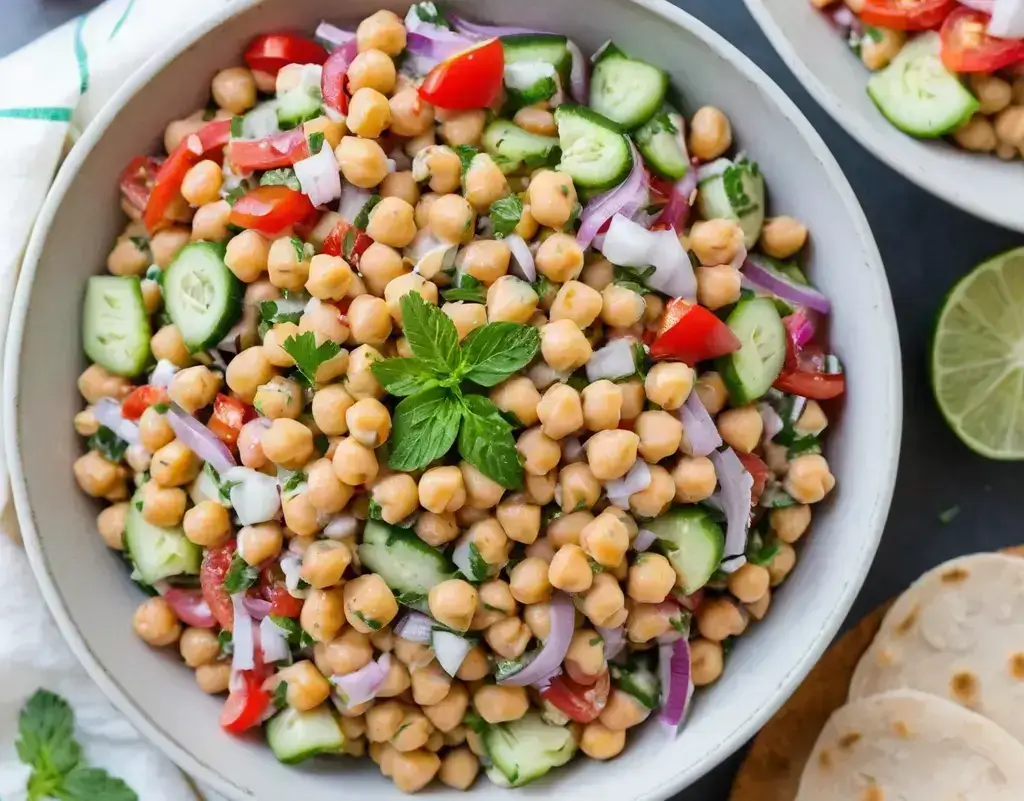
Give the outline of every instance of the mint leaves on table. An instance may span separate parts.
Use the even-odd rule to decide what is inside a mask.
[[[523,478],[512,427],[495,404],[483,395],[463,391],[463,381],[484,388],[495,386],[531,362],[540,348],[539,332],[531,326],[506,322],[490,323],[472,331],[460,346],[457,328],[446,314],[414,292],[400,298],[403,329],[414,357],[385,359],[370,366],[379,383],[392,395],[403,398],[393,412],[389,466],[395,470],[414,471],[445,455],[456,443],[461,457],[493,480],[510,489],[521,489]]]
[[[20,760],[32,769],[27,788],[27,801],[39,801],[50,798],[66,801],[137,801],[137,794],[122,781],[99,768],[91,768],[83,764],[81,748],[74,736],[74,714],[66,700],[51,692],[40,688],[21,710],[19,721],[19,737],[16,743],[16,749]]]

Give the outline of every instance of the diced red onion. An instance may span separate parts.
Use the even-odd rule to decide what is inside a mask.
[[[561,592],[555,592],[549,603],[550,631],[541,649],[523,669],[512,675],[500,680],[499,684],[514,686],[526,686],[547,678],[555,671],[559,670],[567,652],[573,636],[575,624],[575,608],[569,596]]]
[[[569,80],[571,96],[574,102],[583,105],[587,104],[589,97],[589,82],[587,61],[578,45],[571,40],[567,40],[567,48],[572,59]]]
[[[323,20],[318,26],[315,32],[315,37],[335,47],[339,47],[356,39],[356,33],[342,29]]]
[[[334,516],[324,529],[324,536],[330,539],[339,540],[346,539],[354,536],[358,531],[359,521],[352,513],[342,513]]]
[[[434,630],[431,636],[431,643],[438,662],[449,676],[455,677],[467,654],[473,648],[473,643],[465,638],[444,630]]]
[[[1009,39],[1017,39],[1024,38],[1024,0],[995,0],[991,10],[991,16],[986,30],[991,36]]]
[[[633,267],[653,266],[656,271],[646,279],[648,286],[671,297],[692,299],[696,297],[696,281],[690,260],[674,230],[647,230],[621,214],[615,214],[601,245],[603,255],[615,265]]]
[[[239,438],[240,442],[244,441],[246,445],[244,454],[241,445],[239,447],[239,452],[243,462],[246,461],[244,456],[248,455],[255,459],[262,452],[261,443],[261,438],[264,431],[270,428],[272,421],[268,418],[256,418],[244,424],[240,433]],[[242,437],[242,432],[245,432],[246,436]]]
[[[647,180],[642,161],[632,141],[628,140],[632,156],[632,168],[625,180],[617,186],[598,195],[588,202],[581,213],[581,225],[576,238],[581,248],[588,248],[604,225],[618,213],[627,218],[632,218],[644,205],[647,199]]]
[[[121,439],[131,445],[140,444],[139,428],[137,424],[123,417],[121,404],[112,398],[104,397],[95,403],[92,408],[93,413],[99,423],[110,430]]]
[[[179,440],[203,461],[208,462],[218,473],[223,474],[235,466],[236,462],[231,452],[223,442],[207,427],[172,402],[166,416],[167,421]]]
[[[744,276],[756,286],[772,294],[785,301],[810,308],[825,314],[830,313],[831,305],[829,299],[822,293],[810,285],[799,283],[778,272],[765,267],[756,256],[748,256],[743,267]]]
[[[280,498],[277,479],[246,467],[233,467],[220,473],[222,481],[233,485],[229,492],[231,503],[240,522],[244,525],[253,525],[274,519],[280,508]]]
[[[231,596],[233,611],[233,625],[232,638],[233,652],[231,673],[254,669],[254,649],[253,622],[245,604],[245,593],[238,593]]]
[[[629,509],[629,497],[638,492],[645,491],[651,484],[651,475],[649,467],[645,460],[638,458],[622,478],[610,481],[605,484],[605,488],[608,499],[615,506],[622,509]]]
[[[683,608],[691,612],[696,612],[704,600],[705,590],[702,588],[697,590],[693,593],[688,595],[683,594],[673,595],[673,597],[679,604]]]
[[[168,388],[175,374],[180,368],[172,362],[165,359],[160,359],[149,378],[149,385],[157,387]]]
[[[532,282],[536,280],[537,276],[534,257],[529,247],[522,237],[516,234],[508,235],[504,240],[509,247],[513,258],[512,272],[527,281]]]
[[[264,599],[245,596],[244,601],[247,610],[252,618],[256,620],[263,620],[270,612],[271,606],[270,602]]]
[[[288,659],[290,655],[290,650],[285,633],[270,617],[264,616],[259,626],[260,642],[260,649],[265,663],[270,663]]]
[[[384,652],[376,661],[372,661],[360,669],[345,675],[334,675],[330,677],[330,682],[335,688],[345,709],[350,709],[373,699],[387,677],[390,666],[390,654]]]
[[[673,643],[659,646],[659,674],[661,682],[662,705],[659,714],[660,722],[674,734],[685,718],[690,699],[693,691],[693,684],[691,676],[691,656],[687,638],[681,638]]]
[[[213,628],[217,626],[217,621],[200,591],[170,587],[163,582],[164,586],[157,590],[171,607],[178,619],[189,626],[200,628]]]
[[[629,376],[636,372],[636,363],[634,357],[633,341],[626,336],[615,340],[593,352],[590,358],[585,365],[588,382],[595,382],[602,379],[612,380]]]
[[[784,422],[776,410],[769,404],[765,402],[758,403],[758,410],[762,419],[763,429],[763,442],[771,441],[781,431],[784,426]]]
[[[782,320],[793,343],[797,348],[801,348],[813,339],[815,332],[815,327],[813,323],[807,316],[803,309],[799,309],[795,312]]]
[[[712,418],[705,408],[696,391],[692,391],[678,413],[683,424],[684,434],[689,443],[691,453],[696,456],[707,456],[722,444],[722,439]]]
[[[656,535],[651,531],[647,529],[639,529],[638,533],[632,542],[632,546],[635,551],[642,552],[646,551],[653,545],[656,540]]]
[[[722,496],[722,503],[727,523],[724,551],[724,559],[741,555],[745,552],[750,516],[753,478],[730,446],[720,451],[713,451],[709,456],[715,468]]]
[[[615,628],[608,628],[596,627],[596,631],[602,638],[604,645],[604,655],[607,662],[613,659],[626,647],[626,639],[623,626]]]
[[[697,170],[692,166],[674,185],[666,205],[655,219],[652,224],[659,227],[669,227],[678,234],[684,231],[688,218],[693,194],[697,187]]]
[[[537,29],[509,26],[498,26],[475,23],[455,15],[448,15],[455,30],[462,34],[479,40],[505,36],[527,34],[538,34],[549,33]]]
[[[472,46],[475,42],[445,29],[430,25],[437,31],[409,31],[407,35],[407,50],[426,61],[436,64],[447,59],[453,55]]]
[[[409,610],[404,616],[394,627],[394,632],[396,636],[407,641],[425,645],[430,643],[432,630],[436,623],[432,618],[420,612]]]
[[[338,211],[343,220],[351,225],[362,210],[371,197],[370,193],[345,181],[342,186]]]
[[[323,146],[318,153],[295,163],[293,167],[303,193],[307,195],[312,205],[316,207],[324,206],[341,196],[341,181],[338,163],[330,147]]]

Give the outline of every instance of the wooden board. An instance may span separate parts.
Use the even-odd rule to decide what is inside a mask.
[[[794,801],[803,768],[821,730],[833,712],[845,703],[849,685],[857,664],[879,630],[884,615],[893,602],[889,601],[875,610],[835,642],[808,675],[797,691],[758,734],[734,781],[729,801]],[[1024,557],[1024,546],[1003,549],[1004,553]]]

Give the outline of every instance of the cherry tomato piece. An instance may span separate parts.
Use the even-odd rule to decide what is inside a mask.
[[[270,695],[262,687],[264,678],[258,670],[248,670],[241,673],[242,681],[241,686],[231,691],[223,707],[220,719],[221,727],[232,733],[239,734],[260,724],[263,716],[270,704]]]
[[[245,51],[244,58],[250,69],[276,76],[281,68],[291,63],[306,64],[323,64],[329,56],[326,49],[315,41],[300,35],[285,32],[257,36]]]
[[[230,568],[232,559],[236,549],[236,544],[233,540],[218,548],[209,549],[204,556],[200,570],[200,583],[202,595],[214,617],[223,629],[232,631],[234,622],[233,606],[229,595],[223,587],[224,580]]]
[[[941,28],[941,59],[947,69],[959,73],[991,73],[1024,60],[1024,40],[999,38],[988,35],[987,30],[989,15],[961,6],[947,17]]]
[[[230,447],[235,445],[242,426],[250,420],[255,418],[256,414],[252,407],[236,399],[219,393],[215,398],[213,412],[207,424],[208,428],[223,442]]]
[[[845,377],[842,373],[832,374],[799,370],[784,369],[780,375],[773,384],[774,388],[787,393],[799,395],[810,399],[823,400],[831,399],[843,394],[845,390]]]
[[[301,126],[300,127],[256,140],[233,140],[228,143],[228,159],[238,172],[246,173],[290,166],[311,156],[307,139]]]
[[[869,25],[901,30],[919,31],[938,28],[958,4],[957,0],[865,0],[863,7],[858,14],[861,20]]]
[[[162,160],[154,157],[146,156],[136,156],[129,164],[122,173],[120,180],[120,188],[124,200],[141,215],[145,210],[157,175],[162,164]]]
[[[315,209],[305,194],[281,185],[257,187],[240,198],[232,208],[229,218],[229,223],[245,229],[254,229],[266,234],[274,234],[303,221],[314,213]]]
[[[753,478],[753,484],[751,492],[751,506],[756,505],[765,489],[770,474],[770,470],[763,460],[753,453],[744,453],[736,451],[736,454],[746,470],[750,473]]]
[[[504,52],[500,39],[493,38],[455,54],[439,64],[430,71],[419,90],[421,98],[432,104],[445,109],[465,110],[489,107],[496,99],[501,91],[504,73]]]
[[[293,597],[288,591],[285,583],[283,574],[278,566],[274,565],[263,569],[261,574],[259,594],[271,604],[269,614],[289,618],[299,618],[303,603],[302,599]]]
[[[357,46],[355,40],[332,51],[324,64],[321,80],[321,93],[325,106],[343,115],[348,114],[347,71],[357,54]]]
[[[169,397],[165,388],[146,385],[135,388],[122,402],[121,413],[124,418],[130,420],[139,420],[147,408],[154,405],[169,402]]]
[[[205,599],[200,591],[177,588],[169,588],[163,595],[164,600],[170,605],[179,619],[188,626],[203,628],[215,628],[218,623]]]
[[[329,255],[343,257],[353,266],[358,267],[360,256],[375,242],[372,238],[357,228],[342,219],[323,241],[322,252]]]
[[[596,719],[605,707],[610,689],[610,673],[606,670],[591,687],[579,684],[563,673],[553,679],[547,688],[541,691],[541,696],[574,721],[581,723],[587,723]]]
[[[653,359],[673,359],[693,366],[699,362],[732,353],[741,347],[741,342],[727,325],[706,308],[677,297],[668,303],[661,321],[658,334],[651,346],[650,354]]]

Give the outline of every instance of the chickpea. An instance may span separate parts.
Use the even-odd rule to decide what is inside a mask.
[[[542,641],[546,640],[550,633],[550,606],[547,602],[526,606],[523,612],[524,621],[530,629],[534,637]]]
[[[548,523],[546,534],[553,548],[557,549],[566,543],[579,544],[583,529],[595,519],[594,515],[585,509],[557,516]]]
[[[324,541],[317,541],[310,545],[303,556],[303,560],[300,575],[302,579],[315,588],[321,589],[334,586],[340,583],[345,572],[352,560],[352,552],[344,542]]]
[[[149,450],[155,452],[174,440],[175,436],[165,416],[151,406],[144,411],[139,421],[139,432],[141,444]]]
[[[584,527],[580,534],[580,547],[597,563],[609,568],[615,568],[621,563],[629,546],[630,541],[627,529],[617,517],[608,513],[602,513]]]
[[[763,596],[753,603],[745,604],[745,608],[751,618],[757,621],[763,620],[769,609],[771,602],[771,590],[769,589]]]
[[[478,681],[482,679],[490,673],[490,664],[485,651],[480,646],[476,646],[470,650],[456,674],[457,678],[466,681]]]
[[[365,294],[357,297],[351,302],[347,314],[352,339],[359,344],[368,344],[379,348],[386,342],[392,331],[392,319],[386,302],[383,299]]]
[[[384,197],[374,208],[370,214],[367,233],[376,241],[395,248],[401,248],[411,243],[417,234],[413,206],[405,200],[397,197]]]
[[[461,471],[456,466],[443,466],[428,469],[420,479],[418,487],[419,505],[433,513],[455,512],[463,506],[466,500],[465,488]]]
[[[996,136],[1001,143],[1008,144],[1018,148],[1024,146],[1024,106],[1010,106],[997,114],[994,120],[994,125]]]
[[[298,491],[282,499],[282,510],[285,526],[295,535],[299,549],[298,553],[303,553],[322,526],[322,522],[319,518],[317,511],[310,501],[306,491]]]
[[[127,516],[129,512],[129,504],[123,501],[104,508],[97,517],[97,530],[107,546],[115,550],[121,551],[124,547],[123,541]]]
[[[527,557],[512,569],[509,575],[509,584],[511,593],[516,600],[524,604],[531,604],[540,603],[548,600],[551,593],[551,584],[548,577],[548,564],[541,559],[534,557]]]
[[[678,450],[682,441],[683,431],[682,423],[676,416],[662,410],[650,410],[641,413],[636,419],[633,429],[640,439],[639,450],[641,456],[648,462],[654,464],[674,453]]]
[[[618,430],[596,432],[587,442],[585,446],[588,463],[595,477],[602,482],[620,478],[635,464],[640,439],[633,431]]]
[[[786,543],[780,543],[780,549],[767,567],[770,578],[770,586],[773,588],[781,584],[788,576],[795,565],[796,559],[796,553],[794,548],[790,545]]]
[[[1024,152],[1024,151],[1019,151],[1017,147],[1013,145],[1004,142],[1000,142],[997,146],[995,152],[996,157],[1005,161],[1013,160],[1017,158],[1019,152]]]
[[[169,324],[159,329],[152,337],[150,344],[154,358],[161,360],[167,360],[179,367],[187,367],[192,364],[191,355],[184,343],[179,329],[173,324]]]
[[[808,435],[819,435],[828,426],[828,420],[820,404],[816,400],[810,399],[805,404],[804,409],[796,423],[794,424],[794,428],[799,434]]]
[[[389,246],[376,242],[367,248],[360,260],[360,271],[366,283],[367,288],[371,294],[382,297],[388,284],[394,279],[408,273],[400,254]]]
[[[581,273],[584,261],[583,252],[573,235],[562,233],[553,233],[544,240],[536,252],[535,259],[536,270],[555,283],[563,283],[576,279]]]
[[[516,125],[531,133],[544,136],[553,136],[557,134],[557,128],[553,114],[549,110],[532,107],[525,107],[517,111],[513,119]]]
[[[541,225],[554,229],[561,229],[565,227],[573,213],[577,200],[577,194],[571,177],[566,174],[550,170],[542,170],[532,177],[528,190],[528,198],[533,218]],[[559,282],[567,279],[558,279],[553,276],[548,276]]]
[[[467,502],[470,507],[477,509],[490,509],[498,504],[504,492],[504,487],[483,474],[471,464],[462,460],[459,465],[462,474],[467,496]]]
[[[704,372],[695,384],[694,390],[702,404],[712,417],[717,416],[724,407],[727,401],[727,390],[721,376],[716,372]]]
[[[452,685],[452,679],[436,661],[411,671],[411,685],[413,697],[416,704],[425,707],[440,703],[447,697]]]
[[[416,482],[412,476],[406,473],[394,473],[377,480],[372,489],[373,499],[380,505],[382,519],[387,523],[396,524],[410,516],[419,508]]]
[[[377,698],[390,698],[399,696],[406,692],[411,685],[411,677],[408,668],[396,658],[389,660],[388,673],[383,683],[377,692]]]
[[[495,201],[508,195],[510,191],[508,183],[505,176],[489,155],[485,153],[478,153],[473,159],[464,177],[464,194],[466,199],[478,213],[486,213]]]
[[[453,147],[461,145],[479,146],[486,122],[486,111],[482,109],[473,109],[457,113],[447,115],[441,126],[441,135],[448,144]]]
[[[423,712],[436,729],[443,733],[453,732],[462,722],[469,704],[469,695],[464,684],[458,681],[450,681],[450,687],[443,699],[434,704],[423,707]]]
[[[456,194],[446,194],[434,201],[429,211],[429,225],[431,232],[435,237],[443,242],[453,243],[468,242],[472,240],[475,229],[475,212],[466,199]]]
[[[349,336],[349,331],[342,316],[334,305],[314,300],[310,308],[302,313],[299,323],[299,333],[314,333],[317,345],[329,340],[340,345],[346,342]],[[347,366],[348,354],[342,350],[337,353],[335,357],[319,366],[315,377],[318,382],[325,383],[343,373]],[[330,363],[335,369],[330,370],[330,375],[325,374],[325,368]]]
[[[442,759],[438,777],[444,784],[455,789],[464,791],[469,789],[475,781],[480,767],[478,759],[468,747],[458,747],[446,753]]]
[[[218,201],[223,179],[221,168],[217,163],[211,160],[202,160],[189,169],[182,180],[181,191],[186,201],[193,207],[198,207]]]
[[[233,358],[228,364],[225,374],[225,380],[229,388],[240,398],[248,403],[252,403],[260,386],[269,383],[274,376],[274,367],[267,357],[265,349],[261,345],[243,350]]]
[[[1012,105],[1024,106],[1024,77],[1018,76],[1012,81]]]
[[[131,469],[137,473],[142,473],[149,469],[151,458],[151,454],[145,447],[140,444],[135,444],[129,446],[126,450],[124,456],[125,461]]]
[[[406,48],[406,31],[400,17],[390,10],[382,9],[364,19],[357,28],[356,35],[359,54],[376,49],[391,57],[399,55]]]
[[[471,332],[487,323],[487,312],[485,306],[480,304],[459,301],[455,302],[447,302],[440,308],[454,323],[458,332],[460,341],[464,339]]]
[[[422,150],[415,156],[412,167],[412,177],[417,181],[429,181],[429,188],[439,195],[459,192],[462,181],[462,163],[460,157],[452,148],[442,145],[430,145]],[[437,197],[427,201],[428,212]]]
[[[526,471],[535,475],[545,475],[556,467],[561,457],[561,451],[557,443],[543,432],[540,428],[533,428],[525,431],[519,436],[516,447],[519,453]]]
[[[154,264],[163,269],[169,266],[180,251],[190,241],[191,233],[190,229],[182,226],[170,226],[159,231],[152,235],[149,244],[149,248]]]
[[[217,637],[210,629],[194,628],[189,627],[182,632],[179,643],[179,650],[184,661],[189,667],[194,668],[212,663],[220,653],[220,645]]]
[[[142,507],[141,512],[144,519],[153,526],[164,527],[171,527],[179,525],[182,521],[187,500],[184,491],[178,488],[162,488],[154,481],[146,484],[142,489]]]
[[[138,247],[133,239],[122,236],[117,241],[107,259],[107,268],[110,273],[119,276],[143,276],[150,262],[149,256],[145,250]]]
[[[231,207],[224,199],[198,206],[192,219],[191,241],[203,241],[220,242],[229,238],[229,232],[227,228]]]
[[[225,543],[231,535],[231,522],[227,511],[218,501],[206,500],[198,503],[184,514],[183,526],[186,537],[192,542],[207,548],[216,548]]]
[[[675,500],[680,503],[697,503],[710,497],[713,493],[717,485],[717,478],[714,465],[706,456],[683,456],[672,471],[672,476],[675,486]]]
[[[517,659],[523,655],[532,636],[530,629],[518,617],[508,617],[491,624],[485,631],[484,638],[494,653],[506,659]]]
[[[214,102],[221,108],[225,109],[234,115],[241,115],[255,106],[257,98],[257,91],[256,84],[251,71],[243,67],[234,67],[220,70],[212,79],[211,90]]]
[[[641,295],[625,287],[610,282],[601,290],[602,300],[601,320],[607,325],[618,328],[626,328],[635,324],[643,317],[645,308],[645,300]]]
[[[435,115],[433,105],[421,99],[419,94],[415,87],[409,87],[396,92],[389,100],[392,118],[391,132],[399,136],[418,137],[432,130]]]
[[[387,440],[391,429],[391,419],[387,408],[379,401],[373,398],[365,398],[354,403],[346,412],[347,427],[351,437],[368,448],[377,448]]]
[[[85,437],[89,437],[95,434],[99,429],[100,424],[96,418],[92,407],[90,406],[75,415],[73,419],[73,425],[76,432],[79,436]],[[173,438],[173,430],[170,437]],[[141,431],[141,420],[140,422],[140,433]]]
[[[800,221],[788,216],[779,216],[766,221],[761,233],[760,243],[763,251],[774,258],[781,259],[788,259],[801,250],[806,243],[808,234],[807,229]]]
[[[369,397],[378,398],[383,397],[384,391],[372,372],[372,364],[382,358],[380,352],[368,345],[361,345],[351,352],[347,367],[345,387],[349,394],[356,400]]]
[[[347,71],[348,87],[353,94],[364,88],[371,88],[384,95],[390,94],[394,90],[397,72],[394,62],[388,54],[378,49],[370,48],[361,51],[352,62]]]
[[[350,183],[361,188],[371,188],[379,184],[388,173],[387,157],[380,145],[374,139],[365,139],[346,135],[334,152],[344,178]]]
[[[965,123],[953,132],[953,138],[962,148],[976,152],[993,152],[999,143],[993,123],[984,115],[976,113]]]
[[[201,365],[183,369],[175,373],[168,390],[169,397],[183,409],[190,414],[212,403],[221,386],[221,379],[220,375]]]
[[[325,457],[315,461],[306,468],[307,478],[307,496],[310,503],[317,512],[327,515],[332,515],[341,512],[351,499],[354,493],[353,488],[341,482],[335,474],[331,460]]]
[[[259,386],[256,391],[253,398],[253,404],[255,408],[262,416],[272,420],[283,419],[293,419],[300,415],[303,407],[303,392],[300,386],[294,380],[274,375],[267,383]]]
[[[107,460],[96,451],[90,451],[73,462],[73,472],[80,488],[87,494],[93,497],[104,497],[108,498],[126,492],[126,477],[123,469]]]
[[[906,34],[902,31],[876,27],[872,31],[872,35],[862,37],[860,44],[860,57],[865,66],[872,71],[877,71],[886,67],[901,49],[906,41]]]
[[[178,641],[182,631],[181,626],[173,610],[166,600],[159,596],[146,599],[135,611],[132,621],[134,631],[144,642],[155,647],[162,647],[170,645]]]
[[[746,563],[730,575],[727,584],[729,591],[740,601],[744,603],[755,603],[768,591],[770,580],[769,571],[764,567],[750,563]]]
[[[716,266],[699,266],[696,271],[699,303],[713,311],[737,302],[741,293],[741,276],[739,270],[727,264]]]
[[[335,473],[341,482],[353,487],[368,484],[373,481],[378,472],[379,468],[373,449],[367,447],[347,436],[338,443],[332,462]]]
[[[692,390],[694,383],[694,372],[687,364],[674,362],[660,362],[651,368],[645,380],[645,391],[648,399],[667,410],[675,410],[682,406]]]
[[[695,223],[690,231],[690,248],[704,266],[729,265],[744,246],[744,234],[738,224],[729,219],[714,219]]]
[[[79,377],[77,383],[78,389],[83,398],[90,404],[96,403],[106,396],[120,401],[132,391],[131,383],[125,378],[111,374],[104,368],[96,363],[88,367]]]
[[[652,711],[630,694],[618,688],[614,688],[609,695],[608,700],[598,719],[600,723],[613,732],[623,732],[645,721]]]
[[[721,643],[706,639],[695,639],[690,642],[691,658],[691,676],[695,686],[702,687],[713,683],[722,673],[724,661],[724,655]]]
[[[727,444],[736,450],[743,453],[751,453],[759,444],[763,431],[763,421],[756,407],[751,405],[743,407],[725,410],[718,417],[716,422],[719,433]]]
[[[970,87],[980,104],[979,113],[983,115],[991,115],[1000,112],[1013,102],[1013,90],[1010,82],[995,75],[976,73],[969,76]]]
[[[392,778],[399,790],[408,793],[415,793],[422,789],[434,779],[441,767],[441,760],[436,754],[428,750],[418,749],[403,753],[396,753],[391,762],[391,770]]]
[[[345,298],[353,278],[353,273],[347,262],[342,258],[319,253],[311,258],[309,268],[309,277],[305,285],[306,289],[313,297],[323,300],[340,300]]]
[[[580,741],[580,749],[590,758],[603,761],[619,755],[625,746],[625,730],[617,731],[610,729],[598,720],[584,725]]]
[[[269,460],[288,469],[297,470],[307,463],[314,453],[313,435],[309,428],[296,420],[283,417],[273,420],[269,429],[264,432],[261,440],[264,453]]]
[[[175,440],[154,453],[150,466],[150,470],[153,480],[162,487],[177,487],[189,483],[196,478],[202,466],[201,460],[179,440]]]
[[[525,474],[525,496],[532,503],[542,506],[552,502],[557,485],[557,474],[553,471],[545,476],[534,476],[530,474]]]
[[[396,734],[405,717],[406,709],[399,701],[388,701],[383,703],[375,705],[368,710],[365,716],[366,732],[367,739],[372,743],[387,742]]]
[[[703,161],[708,161],[721,157],[732,145],[732,135],[731,126],[728,119],[722,111],[712,106],[704,106],[695,113],[690,124],[689,151],[691,155]]]
[[[345,616],[351,626],[358,631],[365,633],[379,630],[390,623],[398,613],[398,606],[393,594],[379,575],[370,573],[358,577],[346,583],[343,588],[345,608]]]
[[[476,611],[479,596],[477,590],[468,582],[458,579],[449,579],[432,587],[428,595],[428,605],[432,616],[441,623],[457,631],[467,631]]]
[[[608,573],[598,573],[593,576],[591,588],[584,595],[581,610],[586,617],[597,627],[615,627],[621,623],[615,622],[624,610],[625,600],[622,590],[616,578]]]
[[[400,326],[402,322],[402,312],[400,302],[405,295],[415,293],[429,303],[436,306],[438,301],[438,290],[437,285],[424,279],[421,275],[413,273],[396,277],[387,284],[384,295],[390,315]]]
[[[769,515],[770,528],[783,543],[792,544],[798,541],[808,529],[811,521],[811,506],[804,504],[784,508],[772,509]]]
[[[700,606],[695,614],[697,622],[697,626],[701,636],[709,640],[719,643],[731,636],[738,636],[746,630],[747,620],[743,612],[731,601],[725,598],[709,598]]]
[[[510,252],[509,247],[505,242],[497,240],[477,240],[466,246],[461,254],[463,271],[486,285],[492,284],[508,272],[510,260]]]
[[[313,420],[322,433],[331,436],[348,434],[347,411],[356,402],[340,384],[334,384],[319,389],[313,394],[312,409]]]
[[[815,503],[820,501],[835,487],[835,478],[831,473],[827,462],[823,456],[816,454],[806,454],[791,460],[784,482],[784,490],[800,503]]]
[[[505,275],[496,279],[487,291],[487,316],[490,322],[506,322],[527,323],[535,313],[538,301],[537,294],[530,284],[512,275]]]
[[[357,135],[368,139],[376,139],[390,124],[391,113],[387,97],[376,89],[365,87],[355,91],[349,102],[349,112],[346,118],[346,123],[348,130]]]
[[[382,198],[391,198],[403,201],[414,209],[420,198],[420,191],[418,185],[411,172],[407,171],[397,171],[386,175],[379,188],[379,192]]]
[[[200,665],[195,671],[195,678],[200,689],[204,692],[210,694],[216,694],[227,692],[230,684],[231,667],[229,662],[215,662],[211,664]]]
[[[559,484],[561,495],[560,506],[563,512],[570,514],[583,510],[588,510],[593,508],[599,500],[602,487],[586,462],[578,462],[563,467],[559,473]]]
[[[545,324],[541,329],[541,352],[545,362],[554,370],[571,372],[587,363],[593,351],[590,343],[576,324],[569,320],[562,320]],[[582,408],[580,414],[581,419],[578,427],[582,426]]]
[[[517,720],[525,715],[529,708],[529,699],[525,688],[513,686],[495,685],[483,685],[477,689],[473,695],[473,705],[479,715],[488,723],[495,724]]]
[[[578,281],[570,280],[560,287],[550,308],[550,319],[553,321],[565,319],[573,321],[581,328],[587,328],[596,320],[603,307],[603,300],[600,292]]]
[[[315,647],[322,650],[323,660],[330,673],[336,675],[346,675],[354,672],[366,666],[373,658],[373,648],[368,637],[350,626],[343,629],[338,636],[323,644],[319,644]],[[403,665],[395,658],[389,662],[404,669]],[[406,688],[408,685],[408,673],[406,672]]]
[[[277,557],[281,553],[284,537],[281,525],[273,521],[244,527],[238,531],[238,554],[246,563],[252,566],[258,566],[269,560]]]
[[[278,675],[281,681],[286,682],[287,686],[286,699],[289,706],[300,711],[307,711],[315,708],[324,702],[330,696],[331,686],[325,677],[319,672],[310,660],[302,660],[279,671]]]
[[[302,291],[309,277],[310,259],[299,239],[292,237],[280,237],[272,243],[268,252],[268,268],[269,280],[275,287],[294,292]]]

